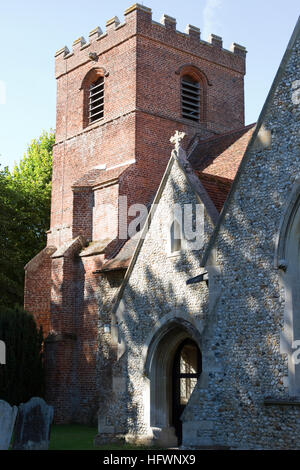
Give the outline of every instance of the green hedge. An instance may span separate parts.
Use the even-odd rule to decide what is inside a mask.
[[[44,377],[41,348],[43,339],[42,330],[38,331],[36,324],[32,316],[20,308],[9,309],[4,307],[0,307],[0,340],[4,341],[6,345],[6,365],[0,365],[0,399],[4,400],[13,405],[18,405],[27,401],[34,396],[44,397]]]

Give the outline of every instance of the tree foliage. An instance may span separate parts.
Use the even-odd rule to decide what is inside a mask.
[[[10,173],[7,167],[0,172],[0,223],[1,227],[0,242],[0,305],[12,307],[16,305],[23,305],[24,273],[24,266],[32,258],[46,245],[46,231],[49,227],[50,219],[51,186],[52,166],[52,150],[55,140],[55,132],[51,130],[47,132],[43,132],[39,138],[31,142],[23,159],[14,168]]]
[[[9,183],[9,174],[7,169],[0,172],[0,223],[1,227],[0,234],[0,303],[4,305],[12,305],[19,300],[22,299],[22,292],[21,288],[22,280],[22,274],[19,256],[15,249],[16,242],[14,237],[16,237],[14,220],[16,216],[16,206],[18,202],[15,198],[20,198],[11,187]],[[19,270],[15,268],[18,266]]]
[[[33,317],[22,309],[18,307],[11,309],[2,306],[0,309],[0,337],[6,346],[6,365],[0,365],[0,398],[6,401],[12,405],[18,405],[22,402],[25,402],[34,396],[44,397],[44,377],[41,354],[42,338],[42,330],[38,331]]]

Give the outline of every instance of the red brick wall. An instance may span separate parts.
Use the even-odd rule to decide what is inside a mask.
[[[172,25],[164,26],[151,22],[151,13],[137,9],[126,15],[124,24],[118,26],[110,25],[106,33],[96,41],[95,34],[91,43],[82,47],[80,42],[73,47],[73,52],[64,57],[63,52],[56,57],[57,97],[57,142],[54,151],[53,186],[50,243],[62,243],[72,237],[72,183],[96,165],[105,164],[109,167],[134,158],[139,159],[137,180],[142,178],[145,171],[148,177],[142,184],[143,198],[136,202],[143,202],[146,197],[155,190],[170,154],[169,138],[176,128],[184,129],[191,136],[197,132],[205,136],[241,127],[244,123],[244,101],[243,78],[245,70],[244,56],[226,51],[216,45],[208,44],[197,39],[197,34],[179,34]],[[180,99],[180,74],[184,73],[182,67],[191,64],[204,77],[205,103],[204,122],[198,124],[181,118]],[[84,88],[85,77],[96,67],[105,75],[104,119],[85,128]],[[154,182],[150,181],[148,172],[155,161]],[[95,51],[99,56],[98,61],[91,61],[87,55]],[[143,119],[136,117],[136,112],[143,113]],[[135,187],[133,193],[131,199],[135,199]],[[58,235],[54,228],[60,228]]]
[[[93,239],[96,240],[107,238],[113,239],[117,237],[118,233],[118,206],[119,184],[113,184],[94,191],[93,223]]]
[[[73,196],[71,187],[74,182],[93,167],[103,163],[107,165],[107,168],[133,159],[135,151],[135,117],[132,113],[117,120],[116,122],[112,121],[97,127],[63,143],[59,144],[54,148],[53,162],[53,181],[51,215],[51,232],[48,236],[48,243],[56,245],[60,245],[72,237]]]
[[[221,58],[225,53],[220,49],[211,47],[212,56],[210,59],[192,54],[186,50],[178,50],[177,35],[164,30],[165,35],[175,36],[170,45],[163,45],[147,37],[138,37],[137,46],[137,108],[155,115],[174,120],[173,127],[178,126],[178,122],[185,123],[187,127],[194,131],[199,131],[199,124],[181,118],[180,87],[180,77],[187,68],[179,70],[181,66],[192,64],[195,70],[206,77],[208,83],[203,85],[206,94],[205,125],[208,129],[220,133],[233,129],[242,127],[244,123],[244,95],[243,70],[234,67],[234,63],[220,66]]]
[[[93,224],[93,207],[94,201],[93,194],[90,188],[86,190],[76,191],[73,192],[73,203],[72,238],[75,238],[80,235],[84,237],[90,241],[92,240]]]
[[[47,247],[29,262],[25,268],[25,288],[24,307],[26,311],[33,313],[38,325],[42,325],[44,338],[50,333],[51,326],[50,303],[51,297],[50,293],[51,289],[51,263],[52,261],[51,256],[56,249],[53,247]]]
[[[55,422],[72,422],[74,419],[74,411],[76,410],[79,397],[77,376],[78,336],[77,319],[80,312],[80,291],[83,286],[78,284],[79,268],[80,261],[77,255],[82,250],[82,241],[77,238],[59,257],[56,252],[52,261],[52,267],[51,272],[52,276],[51,297],[51,331],[45,343],[46,397],[47,402],[55,407]]]
[[[52,259],[52,278],[51,301],[51,333],[47,338],[45,344],[45,361],[46,383],[46,401],[54,407],[55,413],[54,418],[57,423],[66,422],[71,422],[73,409],[72,402],[72,388],[76,385],[72,379],[72,375],[74,368],[74,348],[76,347],[75,338],[74,324],[73,311],[74,285],[72,285],[74,272],[71,259],[66,259],[62,257]]]
[[[94,422],[97,415],[98,405],[97,369],[98,335],[99,307],[98,308],[99,285],[97,277],[93,273],[97,267],[97,261],[100,257],[91,257],[81,258],[80,262],[81,264],[78,274],[78,280],[81,290],[80,294],[82,302],[78,307],[77,326],[77,346],[78,350],[77,363],[77,381],[80,392],[80,405],[77,409],[77,416],[76,421],[90,423]]]

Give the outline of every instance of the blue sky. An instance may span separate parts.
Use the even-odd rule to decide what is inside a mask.
[[[99,25],[104,31],[106,20],[116,15],[122,22],[124,10],[134,2],[130,0],[115,0],[110,2],[95,0],[84,2],[80,0],[43,0],[13,0],[0,3],[0,30],[2,35],[0,56],[0,164],[12,166],[22,158],[31,139],[38,137],[43,129],[55,128],[56,86],[54,76],[54,52],[66,44],[71,49],[73,40],[82,35],[87,39],[89,31]],[[148,0],[140,3],[152,8],[153,20],[159,21],[163,13],[177,18],[177,30],[184,31],[187,23],[200,27],[202,39],[207,40],[209,34],[213,33],[223,37],[223,47],[228,49],[233,41],[247,47],[247,73],[245,83],[246,115],[246,124],[256,121],[268,92],[298,17],[299,13],[299,0],[252,0],[248,2],[240,0],[200,0],[170,1]]]

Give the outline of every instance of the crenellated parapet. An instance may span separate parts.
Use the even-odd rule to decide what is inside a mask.
[[[114,30],[120,25],[120,21],[118,17],[116,16],[114,16],[114,17],[107,21],[106,24],[106,32],[108,33],[110,31]]]
[[[245,64],[246,50],[243,46],[233,43],[229,50],[224,49],[221,37],[211,34],[209,40],[205,41],[201,39],[200,29],[195,26],[188,24],[184,32],[181,32],[176,29],[176,19],[168,15],[164,14],[159,22],[153,21],[151,9],[143,5],[136,3],[125,10],[124,15],[124,22],[121,23],[117,15],[106,22],[105,32],[98,26],[89,33],[89,41],[87,42],[84,37],[80,37],[73,42],[71,52],[66,46],[58,50],[55,55],[56,63],[56,77],[58,77],[90,60],[94,60],[111,48],[137,35],[150,38],[155,41],[162,42],[167,45],[190,52],[203,58],[231,68],[239,73],[245,74]]]
[[[231,52],[244,58],[245,58],[247,51],[245,47],[240,45],[236,43],[232,43],[230,50]]]

